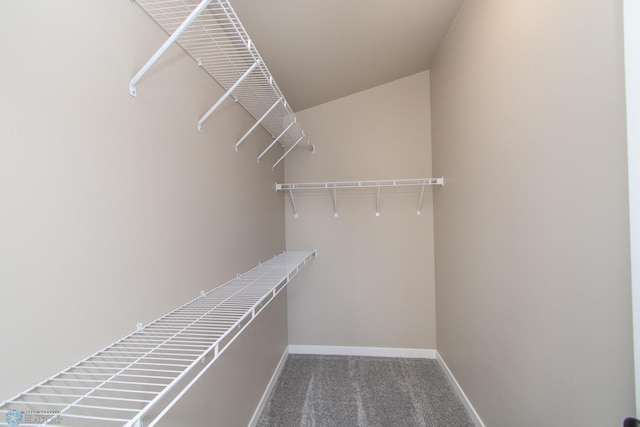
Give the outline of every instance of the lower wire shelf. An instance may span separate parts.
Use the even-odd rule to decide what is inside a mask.
[[[0,410],[6,411],[6,423],[15,426],[98,426],[153,427],[206,371],[220,355],[255,318],[260,312],[288,283],[303,266],[317,255],[316,251],[283,252],[229,282],[218,286],[145,326],[140,325],[138,330],[38,384],[0,404]]]

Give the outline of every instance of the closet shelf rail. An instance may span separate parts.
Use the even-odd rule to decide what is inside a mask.
[[[289,282],[303,266],[317,256],[316,251],[283,252],[230,281],[207,292],[202,291],[198,297],[145,326],[139,325],[136,331],[70,367],[0,404],[0,410],[7,411],[7,417],[12,416],[20,426],[61,426],[134,427],[154,427],[160,420],[196,382],[228,347]]]
[[[138,83],[170,47],[174,43],[178,44],[227,92],[198,120],[197,127],[200,132],[204,123],[217,108],[230,97],[246,110],[257,122],[237,141],[234,147],[236,151],[251,133],[260,125],[274,138],[270,148],[278,141],[282,147],[289,147],[283,156],[274,163],[273,170],[299,142],[305,141],[311,152],[315,150],[276,83],[228,0],[135,0],[170,36],[165,42],[133,77],[129,83],[129,91],[132,96],[136,96]]]
[[[295,203],[294,194],[294,190],[332,190],[333,198],[334,216],[338,218],[337,203],[337,189],[343,189],[366,188],[377,188],[375,216],[380,216],[380,200],[381,188],[386,187],[421,186],[421,189],[417,211],[417,215],[421,215],[425,188],[428,186],[444,186],[444,177],[436,178],[403,179],[383,180],[357,181],[317,182],[299,183],[276,183],[275,187],[276,191],[286,191],[289,193],[295,219],[299,217]]]

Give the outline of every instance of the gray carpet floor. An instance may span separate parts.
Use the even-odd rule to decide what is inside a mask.
[[[437,361],[428,359],[386,358],[372,357],[289,355],[273,390],[257,423],[257,427],[348,427],[352,426],[367,427],[474,427],[474,424],[449,383]]]

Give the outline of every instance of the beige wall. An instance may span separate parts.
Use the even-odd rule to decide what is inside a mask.
[[[285,249],[283,197],[273,191],[274,182],[283,180],[283,167],[272,173],[270,160],[256,166],[255,157],[270,139],[263,131],[256,132],[236,155],[232,145],[251,125],[250,117],[233,102],[227,103],[205,123],[203,133],[196,132],[196,122],[223,92],[182,50],[174,46],[138,87],[137,99],[128,94],[128,81],[167,37],[134,2],[38,1],[1,3],[0,56],[0,284],[3,302],[0,318],[4,346],[0,356],[0,401],[134,330],[138,321],[146,323],[211,288]],[[267,346],[243,347],[256,354],[283,350],[287,339],[280,337]],[[259,376],[249,386],[263,390],[275,365]],[[230,403],[229,414],[238,413]],[[225,357],[233,359],[233,347]]]
[[[311,345],[388,347],[435,349],[435,333],[432,202],[431,190],[427,190],[422,216],[416,215],[419,193],[418,188],[382,190],[379,218],[375,216],[376,189],[344,190],[338,192],[337,201],[339,217],[334,218],[332,192],[294,193],[300,218],[294,219],[288,195],[285,205],[287,250],[318,248],[318,258],[301,273],[298,285],[289,289],[289,340],[290,344]],[[418,178],[431,176],[431,158],[429,112],[429,73],[424,72],[297,113],[311,141],[317,145],[317,153],[311,156],[304,150],[298,150],[286,160],[286,182],[295,182]]]
[[[434,199],[438,342],[437,347],[487,426],[618,426],[634,412],[625,137],[621,1],[535,1],[488,0],[467,2],[442,48],[431,71],[434,175],[445,175],[447,186]]]

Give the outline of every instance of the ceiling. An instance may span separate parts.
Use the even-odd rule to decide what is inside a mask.
[[[293,110],[299,111],[428,69],[431,62],[464,0],[404,0],[384,1],[362,0],[229,0]]]

